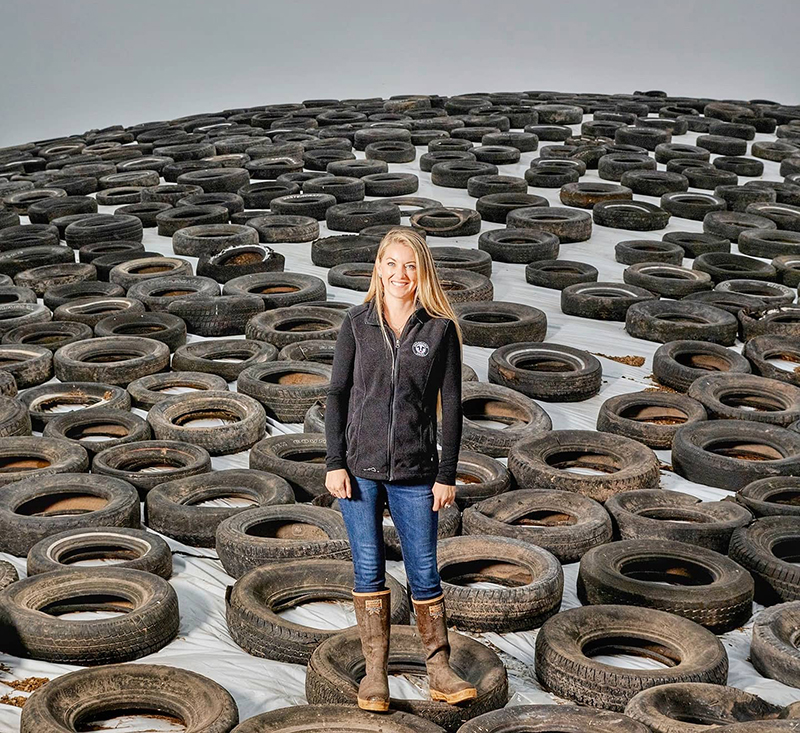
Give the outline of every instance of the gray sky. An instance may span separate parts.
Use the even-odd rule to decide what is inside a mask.
[[[749,0],[603,0],[540,0],[404,0],[400,2],[353,0],[279,0],[0,0],[3,33],[0,45],[0,147],[115,124],[130,124],[234,107],[293,101],[314,97],[360,97],[412,93],[454,93],[535,89],[615,93],[658,88],[671,94],[732,98],[770,98],[785,103],[800,103],[796,71],[800,66],[800,1],[776,0],[758,5]]]

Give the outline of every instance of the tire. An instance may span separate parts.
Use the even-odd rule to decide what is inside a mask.
[[[753,513],[756,517],[773,516],[787,516],[800,517],[800,479],[793,476],[759,479],[747,485],[738,491],[736,495],[736,500]]]
[[[757,615],[753,627],[750,651],[750,660],[758,672],[765,676],[796,688],[800,687],[800,663],[796,646],[793,642],[793,638],[800,613],[800,603],[795,601],[776,605],[764,610]]]
[[[578,242],[588,240],[592,232],[592,216],[585,212],[568,208],[539,206],[516,209],[509,213],[506,220],[506,224],[509,229],[518,228],[543,230],[553,234],[558,237],[561,243]]]
[[[124,297],[126,291],[119,285],[91,280],[86,282],[49,287],[42,298],[44,303],[49,309],[54,309],[63,304],[79,298],[92,297]]]
[[[149,279],[168,277],[184,278],[192,276],[192,267],[188,261],[175,257],[159,256],[157,257],[143,257],[136,259],[129,259],[114,266],[109,273],[108,278],[111,283],[118,284],[127,291],[135,285]]]
[[[689,183],[687,177],[677,172],[650,170],[636,170],[624,173],[620,180],[620,184],[630,189],[633,194],[661,197],[667,194],[684,192],[688,191]],[[674,213],[666,208],[662,202],[661,207],[670,214]]]
[[[264,301],[258,296],[223,295],[212,297],[200,297],[177,300],[168,306],[168,312],[182,319],[190,333],[205,337],[217,337],[243,334],[245,325],[250,318],[264,311]]]
[[[448,624],[457,629],[473,632],[493,631],[499,633],[535,629],[559,610],[563,591],[564,577],[559,561],[548,551],[529,543],[505,537],[492,537],[466,536],[447,539],[438,542],[437,559],[447,610]],[[498,589],[482,589],[468,586],[473,582],[489,582],[506,587]]]
[[[128,297],[137,299],[143,302],[149,311],[166,312],[170,305],[184,299],[215,297],[219,295],[219,285],[209,278],[198,277],[175,278],[171,277],[155,278],[134,285],[128,291]]]
[[[736,352],[718,344],[688,340],[676,340],[665,343],[656,350],[652,363],[654,376],[659,383],[680,392],[686,392],[694,381],[710,372],[739,373],[745,374],[750,372],[750,364],[747,359]]]
[[[773,516],[756,519],[750,526],[737,528],[732,535],[729,550],[729,557],[751,573],[756,583],[756,599],[765,605],[800,600],[800,570],[795,563],[797,559],[797,548],[800,542],[800,518],[789,516]]]
[[[709,234],[692,232],[670,232],[662,236],[662,241],[667,242],[674,243],[684,248],[685,256],[689,258],[695,258],[701,254],[708,252],[717,252],[730,253],[731,242],[728,239]]]
[[[5,274],[12,278],[21,272],[38,266],[62,263],[74,263],[74,253],[70,248],[63,246],[45,246],[32,246],[0,252],[0,274]]]
[[[540,630],[536,638],[535,670],[540,683],[554,694],[585,705],[611,710],[622,711],[633,696],[642,690],[668,683],[688,681],[724,684],[728,671],[728,658],[722,643],[710,632],[692,621],[662,611],[615,605],[603,605],[571,609],[549,619]],[[653,659],[670,660],[674,666],[664,669],[619,669],[594,660],[587,654],[600,649],[630,652]]]
[[[285,263],[285,257],[269,247],[260,245],[251,245],[240,247],[234,247],[224,250],[217,254],[208,256],[202,256],[199,260],[197,266],[197,275],[205,277],[209,277],[222,284],[239,277],[267,272],[283,272]]]
[[[253,226],[225,224],[215,224],[191,226],[183,228],[174,233],[172,240],[172,248],[175,254],[196,257],[206,255],[215,254],[229,247],[255,244],[259,243],[259,235]]]
[[[585,351],[557,344],[534,342],[522,342],[500,347],[490,354],[488,374],[489,382],[513,389],[529,397],[541,400],[561,402],[570,402],[586,400],[599,392],[601,386],[602,368],[598,359]]]
[[[560,290],[574,284],[596,282],[598,277],[598,270],[593,266],[583,262],[556,259],[552,260],[540,260],[529,263],[524,270],[527,283],[537,286]]]
[[[447,160],[435,163],[430,169],[431,177],[431,183],[435,186],[466,189],[470,178],[475,176],[498,175],[498,168],[492,163],[466,159],[459,159],[455,160]],[[471,148],[468,155],[475,156]]]
[[[138,314],[124,313],[105,317],[98,321],[94,328],[94,335],[99,338],[112,337],[142,337],[165,344],[171,353],[186,343],[187,330],[185,321],[170,313],[160,312]]]
[[[10,345],[27,346],[34,348],[43,347],[52,352],[64,345],[92,337],[92,330],[88,325],[71,321],[56,322],[51,321],[42,323],[30,324],[12,329],[3,335],[2,343]],[[52,374],[52,358],[49,363],[49,369],[50,375],[45,378],[49,379]],[[12,369],[11,363],[7,363],[4,369]],[[19,361],[12,358],[11,362]]]
[[[476,301],[455,304],[454,308],[462,333],[463,343],[467,345],[494,348],[510,343],[544,341],[547,329],[547,319],[545,313],[537,308],[506,301]]]
[[[339,204],[335,204],[326,209],[325,218],[328,229],[332,231],[340,231],[357,233],[367,227],[382,224],[399,225],[401,221],[400,209],[394,204],[386,201],[374,201],[368,202],[362,201]]]
[[[338,335],[345,313],[328,308],[320,308],[301,304],[296,306],[273,308],[251,318],[246,325],[245,334],[248,339],[269,343],[279,349],[291,343],[307,339],[312,336],[317,339],[335,340]]]
[[[661,242],[650,240],[627,240],[618,243],[615,247],[615,260],[626,265],[631,265],[644,262],[658,262],[670,264],[681,265],[684,257],[684,249],[678,245],[667,242]]]
[[[95,408],[88,410],[78,410],[55,416],[44,427],[43,436],[68,440],[76,443],[85,449],[91,459],[96,453],[109,447],[151,439],[150,427],[144,419],[130,412],[114,409]],[[105,438],[98,441],[96,437]]]
[[[676,431],[681,425],[706,420],[708,416],[702,404],[697,400],[680,394],[642,391],[611,397],[601,405],[597,419],[597,430],[618,435],[635,440],[651,448],[669,450]]]
[[[462,397],[463,423],[461,448],[475,451],[491,457],[506,457],[512,446],[518,441],[538,436],[551,429],[552,423],[547,413],[530,398],[513,389],[497,385],[478,382],[462,382]],[[486,427],[479,422],[486,419],[505,423],[507,427],[501,430]],[[437,437],[441,440],[440,428],[437,427]]]
[[[647,289],[643,286],[639,287],[635,284],[624,284],[609,282],[591,282],[569,285],[561,290],[561,309],[563,313],[580,317],[607,320],[624,321],[629,308],[635,304],[654,300],[658,297],[652,289]],[[657,265],[647,265],[653,267]]]
[[[598,204],[609,201],[631,201],[633,192],[627,187],[615,184],[589,182],[567,183],[560,190],[559,197],[562,204],[584,209],[591,209]]]
[[[602,156],[598,163],[598,175],[601,179],[620,182],[622,177],[627,173],[637,171],[656,171],[657,165],[655,160],[645,153],[638,154],[626,153],[613,153]]]
[[[35,323],[48,322],[52,319],[52,314],[48,308],[42,304],[18,302],[20,303],[15,303],[0,305],[0,335],[19,326]]]
[[[182,442],[165,440],[140,441],[134,445],[123,445],[105,449],[96,455],[92,467],[94,473],[121,479],[135,486],[143,498],[150,489],[167,481],[208,472],[211,468],[210,455],[203,448]],[[145,470],[150,467],[158,467],[159,470],[153,473]]]
[[[765,335],[771,335],[776,337],[793,339],[800,336],[800,307],[793,305],[785,306],[760,308],[752,310],[741,310],[738,314],[743,340],[746,342],[755,337]]]
[[[130,401],[127,392],[120,387],[96,382],[50,382],[26,390],[18,397],[28,408],[33,428],[41,431],[47,423],[59,414],[53,409],[60,405],[77,405],[79,410],[102,408],[130,410]]]
[[[308,409],[318,400],[325,398],[330,384],[331,366],[309,362],[294,362],[279,360],[249,367],[240,374],[237,381],[237,390],[261,403],[266,409],[269,416],[283,423],[297,423],[302,422]]]
[[[730,501],[702,502],[694,496],[676,491],[656,490],[652,491],[630,492],[613,497],[605,504],[614,521],[615,530],[623,540],[643,539],[650,540],[666,540],[690,544],[711,550],[721,554],[727,554],[730,537],[737,528],[747,525],[752,519],[752,515],[744,508]]]
[[[149,410],[147,419],[157,440],[164,441],[181,441],[200,447],[212,455],[226,455],[238,453],[248,449],[264,437],[266,428],[266,414],[261,404],[249,396],[225,390],[176,395],[160,401]],[[195,427],[191,425],[194,420],[221,419],[226,424],[210,427]]]
[[[319,236],[319,224],[317,220],[311,217],[286,215],[270,215],[255,218],[248,220],[247,227],[255,230],[258,236],[256,241],[264,244],[281,243],[297,243],[315,241]],[[251,245],[254,242],[246,242]]]
[[[763,230],[751,229],[740,233],[738,245],[739,252],[746,255],[770,259],[779,256],[800,254],[800,232],[768,229]]]
[[[315,506],[294,504],[261,507],[237,513],[221,522],[216,532],[216,549],[224,568],[231,577],[239,578],[251,570],[267,563],[294,563],[298,560],[310,558],[336,560],[349,560],[351,556],[347,534],[341,514],[333,510]]]
[[[765,721],[764,730],[769,730],[769,725],[780,712],[781,708],[745,691],[732,687],[693,682],[662,685],[645,690],[634,696],[625,708],[625,715],[643,723],[654,733],[696,733],[700,726],[722,726],[751,721]]]
[[[471,236],[480,232],[482,220],[480,214],[473,209],[442,206],[422,209],[410,216],[410,226],[423,230],[428,236],[449,237],[461,237]]]
[[[0,439],[9,437],[20,436],[31,436],[31,423],[27,408],[18,400],[11,397],[0,396]]]
[[[323,641],[337,634],[340,630],[324,630],[284,620],[278,613],[297,604],[305,599],[346,601],[352,599],[353,573],[352,564],[342,560],[304,559],[293,562],[269,564],[253,568],[242,576],[226,592],[226,621],[233,641],[251,655],[287,663],[307,664],[315,648]],[[405,624],[409,623],[409,602],[405,589],[389,574],[386,579],[391,595],[390,624]],[[299,592],[287,600],[285,593],[287,586],[295,589]]]
[[[517,705],[479,716],[461,727],[460,733],[497,733],[502,730],[511,733],[550,733],[554,731],[592,731],[596,733],[649,733],[649,729],[628,717],[610,712],[572,706],[567,707],[562,705],[533,704],[531,705]]]
[[[315,276],[297,273],[279,272],[269,272],[235,278],[227,282],[222,291],[224,295],[259,295],[264,301],[265,309],[269,310],[302,304],[303,302],[326,299],[326,289],[324,281]]]
[[[50,350],[41,346],[29,345],[19,345],[11,343],[0,344],[0,359],[3,365],[1,369],[14,378],[17,386],[20,390],[47,382],[53,375],[53,356]]]
[[[527,183],[524,179],[515,176],[499,175],[490,175],[486,176],[475,176],[469,179],[467,189],[470,196],[480,199],[485,196],[490,195],[520,194],[527,195]],[[531,197],[535,200],[544,201],[543,205],[548,205],[543,197]],[[534,202],[528,205],[536,205]]]
[[[745,624],[752,614],[754,584],[748,572],[724,555],[686,543],[646,539],[615,542],[591,549],[582,557],[578,578],[578,594],[582,603],[591,605],[618,604],[661,610],[689,619],[717,634],[725,633]]]
[[[282,348],[278,355],[278,360],[283,361],[308,361],[328,365],[332,365],[335,350],[335,342],[324,340],[315,340],[311,339],[292,343]],[[349,304],[343,304],[346,306],[343,310],[350,308]],[[325,307],[321,303],[318,307]]]
[[[17,274],[14,279],[17,286],[28,288],[34,291],[38,297],[43,297],[46,290],[56,287],[96,280],[96,268],[90,263],[66,263],[54,265],[46,265],[25,270]]]
[[[72,563],[98,559],[119,559],[114,568],[133,569],[157,575],[168,580],[172,574],[172,553],[167,543],[155,534],[135,528],[88,527],[68,530],[49,535],[30,548],[27,559],[27,576],[31,576],[52,571],[58,571],[70,568]]]
[[[200,372],[221,376],[226,382],[234,382],[245,368],[254,364],[276,360],[278,349],[271,344],[247,339],[222,339],[220,340],[194,342],[181,347],[176,350],[172,360],[172,370],[177,371]],[[240,359],[231,363],[227,359]]]
[[[382,197],[405,196],[417,192],[419,185],[419,177],[412,173],[387,172],[367,175],[360,179],[365,187],[365,194],[369,196]],[[412,147],[407,149],[409,155],[416,152]]]
[[[703,219],[703,231],[707,233],[737,241],[740,234],[746,231],[756,229],[777,229],[775,222],[762,216],[732,211],[719,211],[708,213]]]
[[[698,378],[690,387],[687,395],[702,404],[712,419],[720,419],[747,420],[778,425],[786,427],[800,418],[800,388],[782,381],[774,380],[750,374],[711,374]]]
[[[328,275],[328,284],[334,286],[362,292],[367,292],[370,285],[374,264],[370,263],[343,263],[330,268]]]
[[[19,579],[16,568],[11,563],[4,561],[0,561],[0,592],[14,582],[15,582]]]
[[[319,495],[328,493],[325,487],[325,465],[316,460],[325,456],[325,436],[320,434],[291,433],[291,434],[269,436],[255,445],[250,452],[250,468],[271,472],[284,478],[290,483],[298,501],[307,501]]]
[[[618,229],[642,231],[649,231],[663,229],[668,225],[670,216],[669,212],[653,204],[640,201],[623,202],[619,201],[600,202],[592,208],[592,217],[595,224]]]
[[[184,544],[196,547],[215,547],[217,527],[221,522],[239,512],[248,510],[251,506],[202,506],[203,502],[223,498],[237,498],[250,500],[256,507],[294,503],[294,496],[290,486],[285,480],[275,475],[250,469],[232,469],[206,473],[165,482],[157,486],[147,494],[145,510],[146,524],[152,529]]]
[[[548,200],[541,196],[525,193],[527,189],[527,184],[524,179],[520,179],[524,185],[524,191],[520,193],[491,193],[480,196],[475,207],[482,220],[495,223],[506,224],[508,213],[516,209],[540,206],[549,206]],[[471,183],[480,177],[470,179]]]
[[[429,700],[407,699],[393,699],[393,708],[422,717],[453,733],[467,720],[487,712],[503,707],[508,701],[508,683],[505,668],[496,653],[479,642],[456,632],[450,632],[449,641],[451,648],[450,665],[460,677],[475,686],[478,692],[477,698],[459,706]],[[311,704],[324,704],[329,707],[345,704],[355,707],[358,681],[354,673],[363,660],[359,631],[354,628],[333,636],[320,644],[311,656],[306,677],[306,699]],[[393,625],[391,629],[392,667],[396,664],[398,669],[418,669],[424,667],[425,653],[415,626]]]
[[[139,300],[128,297],[113,297],[111,298],[82,298],[70,301],[56,308],[53,315],[56,321],[70,321],[79,322],[92,328],[101,320],[112,315],[144,315],[145,305]]]
[[[202,225],[221,224],[228,224],[230,217],[228,210],[224,206],[211,205],[207,206],[179,206],[163,211],[156,215],[157,232],[159,236],[171,237],[180,229]],[[131,238],[126,236],[125,239]]]
[[[715,287],[715,291],[749,296],[758,299],[765,306],[773,306],[778,307],[792,303],[796,296],[796,290],[780,283],[759,280],[733,279],[723,281]]]
[[[560,430],[549,432],[539,438],[520,442],[511,447],[508,458],[508,468],[519,488],[534,489],[556,488],[580,494],[603,503],[614,495],[623,492],[658,487],[660,477],[658,460],[652,450],[634,440],[611,434],[592,431]],[[568,471],[573,467],[589,468],[604,472],[599,475],[585,475]]]
[[[132,381],[146,375],[165,370],[169,367],[170,357],[169,347],[160,341],[134,336],[113,336],[115,337],[94,338],[69,344],[60,348],[54,355],[54,364],[56,377],[63,382],[97,382],[125,386]]]
[[[644,262],[632,265],[623,271],[623,279],[625,283],[647,289],[653,293],[666,298],[679,299],[689,294],[709,290],[713,287],[711,276],[704,272],[675,265]]]
[[[560,246],[558,237],[548,232],[524,229],[511,229],[507,228],[487,231],[481,234],[478,240],[478,248],[490,254],[493,261],[525,264],[539,260],[554,260],[558,257]]]
[[[366,184],[362,179],[349,177],[327,175],[321,178],[309,180],[303,183],[303,193],[321,193],[333,195],[337,204],[364,200]]]
[[[702,340],[729,346],[734,344],[738,330],[738,323],[733,315],[721,309],[706,304],[687,301],[670,301],[650,300],[633,305],[627,310],[625,330],[633,337],[664,343],[676,340]]]

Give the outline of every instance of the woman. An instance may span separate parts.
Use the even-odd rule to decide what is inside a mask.
[[[385,556],[382,527],[383,507],[387,505],[399,535],[420,636],[424,645],[432,699],[452,704],[477,697],[475,688],[457,676],[451,668],[443,597],[436,559],[438,510],[451,506],[455,498],[455,480],[462,426],[461,397],[461,337],[456,317],[441,286],[426,242],[414,230],[399,228],[386,233],[379,247],[370,285],[364,303],[348,310],[337,340],[325,415],[327,450],[326,489],[338,499],[351,543],[355,581],[353,596],[367,672],[359,686],[358,705],[366,710],[385,711],[389,707],[388,670],[390,591],[385,588]],[[442,448],[440,460],[436,448],[437,402],[442,412]]]

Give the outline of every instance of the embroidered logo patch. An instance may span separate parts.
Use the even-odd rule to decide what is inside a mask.
[[[413,343],[412,348],[414,354],[421,357],[425,357],[429,352],[429,346],[426,342],[422,341],[418,341]]]
[[[379,614],[382,608],[382,599],[378,598],[379,599],[367,599],[365,602],[365,607],[367,614]]]
[[[442,603],[438,603],[430,606],[428,611],[431,618],[441,618],[444,614],[444,607]]]

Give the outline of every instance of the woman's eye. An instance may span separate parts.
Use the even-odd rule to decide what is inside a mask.
[[[413,270],[415,269],[415,265],[411,264],[410,264],[406,266],[408,269]]]

